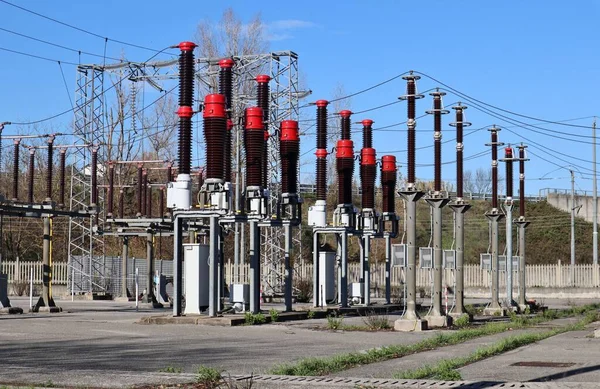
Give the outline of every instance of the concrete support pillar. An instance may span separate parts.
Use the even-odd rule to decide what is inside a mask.
[[[51,238],[52,234],[50,217],[46,216],[42,217],[43,223],[43,252],[42,256],[43,276],[43,285],[42,294],[36,304],[33,308],[33,312],[59,312],[62,310],[55,305],[52,295],[51,284],[52,286],[51,253]]]
[[[449,325],[448,319],[442,309],[442,286],[443,264],[442,233],[442,211],[444,207],[450,200],[446,197],[434,197],[439,195],[433,193],[427,200],[428,204],[432,207],[433,213],[433,270],[434,274],[433,297],[433,306],[430,314],[426,317],[429,327],[440,327]]]
[[[519,296],[518,301],[519,309],[523,312],[527,308],[526,293],[526,255],[525,234],[525,230],[529,223],[523,219],[523,220],[520,219],[516,222],[519,228],[519,252],[520,256],[519,261]]]
[[[455,273],[456,277],[455,294],[455,299],[456,301],[455,306],[451,314],[455,318],[468,314],[464,307],[464,214],[470,207],[470,205],[462,203],[451,204],[450,206],[455,213],[456,249],[456,268]]]
[[[498,213],[498,209],[494,209],[486,215],[491,224],[491,237],[492,265],[491,263],[492,271],[492,289],[490,305],[484,311],[484,315],[504,315],[505,312],[500,305],[499,300],[499,289],[498,248],[499,243],[498,240],[498,222],[504,218],[504,215]]]
[[[510,307],[517,306],[513,298],[513,253],[512,255],[513,250],[512,227],[513,223],[512,216],[513,206],[512,201],[504,203],[504,208],[506,216],[506,283],[507,287],[506,300],[506,306]]]

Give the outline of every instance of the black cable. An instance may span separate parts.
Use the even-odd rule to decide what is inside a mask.
[[[87,34],[93,36],[103,39],[111,41],[117,43],[137,48],[160,53],[165,50],[158,50],[151,48],[127,42],[123,41],[102,36],[102,35],[92,32],[58,20],[47,16],[12,3],[5,0],[0,0],[1,2],[6,4],[37,16],[65,26]]]
[[[63,81],[72,109],[74,109],[74,105],[70,95],[70,93],[66,80],[62,66],[60,60],[58,63]]]
[[[76,53],[80,53],[100,58],[103,58],[106,56],[102,55],[93,53],[81,50],[74,49],[69,47],[51,42],[24,34],[14,31],[10,30],[0,27],[0,31],[3,31],[15,35],[28,39],[49,45],[56,47]],[[106,58],[120,62],[124,62],[123,59],[116,58],[112,57],[106,57]]]
[[[62,62],[62,63],[74,66],[78,66],[78,64],[73,62],[58,60],[33,54],[23,52],[2,47],[0,47],[0,50],[17,54],[34,58],[52,62]]]

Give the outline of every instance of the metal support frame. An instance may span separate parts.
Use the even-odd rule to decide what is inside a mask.
[[[492,274],[492,291],[490,304],[488,308],[494,310],[501,309],[499,302],[499,287],[498,250],[499,243],[498,234],[498,223],[505,217],[495,209],[485,214],[491,224],[491,234]]]
[[[514,206],[512,200],[507,199],[503,206],[505,211],[506,219],[506,229],[505,233],[506,241],[506,300],[505,305],[508,307],[514,307],[516,304],[513,298],[513,250],[513,242],[512,231],[513,223],[512,214]]]
[[[334,234],[338,239],[339,266],[338,269],[338,289],[339,303],[341,308],[348,308],[348,261],[347,257],[348,243],[348,236],[351,231],[343,227],[315,227],[313,230],[313,307],[319,307],[321,300],[319,286],[320,280],[319,273],[320,269],[319,258],[319,235]]]
[[[519,295],[518,302],[519,308],[522,312],[527,308],[526,291],[526,239],[525,241],[526,228],[531,223],[525,220],[518,219],[516,223],[519,229]]]
[[[456,267],[455,306],[451,313],[451,315],[461,316],[468,313],[467,312],[464,306],[464,215],[471,206],[461,201],[450,205],[450,206],[455,213],[456,233]]]

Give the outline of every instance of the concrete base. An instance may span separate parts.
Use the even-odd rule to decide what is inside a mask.
[[[483,315],[486,316],[506,316],[507,312],[506,308],[501,307],[495,308],[488,307],[483,310]]]
[[[62,312],[62,308],[55,306],[49,307],[43,306],[45,307],[40,307],[36,309],[38,310],[30,309],[29,312],[32,313],[58,313]]]
[[[448,327],[452,325],[452,317],[450,316],[441,315],[437,316],[429,315],[431,316],[425,316],[424,318],[427,322],[427,324],[429,328],[433,328]]]
[[[469,322],[473,321],[473,316],[466,312],[452,312],[448,314],[452,319],[453,322],[463,317],[468,317],[469,321]]]
[[[596,329],[594,332],[594,337],[596,338],[600,338],[600,329]]]
[[[406,319],[399,319],[394,322],[394,330],[402,332],[423,331],[428,329],[428,323],[426,320],[418,319],[414,320]]]
[[[113,301],[118,302],[126,302],[135,301],[135,300],[128,297],[117,297],[113,299],[115,300]]]
[[[18,307],[6,307],[4,308],[0,308],[0,314],[21,314],[23,313],[23,309]]]

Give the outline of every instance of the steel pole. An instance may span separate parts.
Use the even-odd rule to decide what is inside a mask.
[[[127,265],[128,257],[129,241],[129,237],[125,236],[123,237],[122,256],[122,272],[121,277],[122,281],[121,296],[126,298],[128,297],[127,290]]]
[[[593,264],[596,265],[598,264],[598,214],[597,191],[597,177],[596,154],[596,123],[595,119],[592,126],[593,147],[593,151],[592,155],[593,157]]]
[[[182,219],[175,214],[174,221],[174,250],[173,254],[174,262],[174,281],[173,316],[181,316],[182,310],[182,280],[183,271],[182,267],[183,259],[183,240]]]
[[[285,288],[284,292],[285,306],[285,311],[292,311],[292,296],[293,274],[293,269],[291,265],[291,260],[290,256],[291,248],[292,234],[291,227],[290,223],[284,223],[284,255],[285,277]]]
[[[403,318],[407,320],[419,320],[420,318],[416,309],[416,259],[417,255],[416,248],[416,221],[417,201],[423,196],[423,192],[411,191],[399,192],[406,202],[406,252],[407,256],[406,261],[406,309]]]
[[[348,260],[347,256],[348,248],[348,234],[345,230],[341,234],[341,285],[339,285],[341,298],[340,305],[343,309],[348,307]]]
[[[43,261],[43,284],[42,295],[39,302],[38,301],[38,306],[50,307],[54,305],[50,291],[51,277],[52,276],[50,260],[51,238],[51,232],[50,217],[43,217],[43,253],[42,257]]]
[[[570,170],[571,178],[571,258],[570,275],[571,281],[570,279],[570,284],[574,287],[574,277],[575,253],[575,199],[574,194],[575,196],[575,185],[574,174],[573,170]]]
[[[319,307],[319,241],[318,232],[314,232],[313,235],[313,307]]]
[[[386,304],[391,304],[391,238],[389,234],[386,234],[385,237],[385,298]]]
[[[250,250],[250,309],[251,313],[256,314],[260,312],[260,289],[261,287],[260,282],[261,278],[260,273],[260,232],[258,228],[258,224],[256,220],[252,220],[249,222]]]
[[[524,220],[518,220],[517,223],[519,227],[519,251],[520,255],[519,260],[519,298],[518,302],[519,308],[523,311],[527,308],[526,295],[526,243],[525,238],[526,228],[530,223]]]
[[[146,293],[144,297],[143,302],[153,304],[157,303],[154,292],[154,281],[153,283],[154,275],[154,255],[153,238],[153,234],[150,230],[146,235],[146,243],[148,267],[146,285]]]
[[[363,284],[364,302],[365,306],[371,305],[370,304],[370,254],[371,238],[368,234],[364,238],[364,248],[363,255],[364,253],[363,270],[363,274],[364,284]]]
[[[211,216],[209,224],[210,229],[209,236],[209,317],[216,317],[217,315],[219,304],[219,294],[218,290],[219,284],[219,243],[220,227],[218,223],[218,216]]]
[[[236,214],[240,214],[241,210],[240,177],[241,173],[240,162],[240,129],[237,127],[236,134],[236,168],[235,191],[235,208]],[[234,225],[234,257],[233,278],[232,276],[233,283],[239,283],[240,281],[239,277],[240,271],[239,267],[240,265],[240,243],[241,237],[239,223],[235,222]]]
[[[455,293],[455,299],[456,301],[453,313],[460,315],[467,313],[464,307],[464,214],[470,207],[470,205],[464,204],[453,204],[451,207],[455,213],[456,233],[456,268],[455,272],[456,276]]]
[[[512,217],[513,206],[512,199],[510,203],[506,202],[504,205],[506,216],[506,277],[507,292],[506,295],[508,307],[513,305],[513,275],[512,252],[513,248],[512,235],[512,226],[513,222]]]
[[[499,285],[498,252],[498,222],[504,217],[501,215],[496,213],[492,213],[487,215],[491,223],[491,235],[492,267],[492,290],[491,303],[489,308],[493,309],[497,309],[501,308],[499,302]]]

